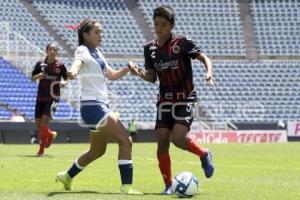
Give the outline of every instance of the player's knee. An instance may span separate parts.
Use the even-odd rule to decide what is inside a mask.
[[[177,137],[175,136],[171,138],[172,142],[176,147],[181,148],[183,145],[184,140],[180,137]]]
[[[157,148],[157,153],[160,154],[168,153],[170,144],[168,140],[167,142],[159,142]]]

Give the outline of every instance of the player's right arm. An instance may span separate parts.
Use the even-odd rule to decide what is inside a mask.
[[[79,72],[81,67],[82,67],[83,63],[83,61],[78,59],[76,59],[73,63],[69,72],[68,73],[68,79],[72,80],[76,79],[77,76]]]
[[[45,72],[42,72],[40,64],[40,62],[36,62],[38,63],[35,65],[33,72],[32,70],[32,75],[31,80],[34,81],[43,79],[47,76],[43,73]]]
[[[145,70],[142,69],[137,65],[133,63],[132,63],[128,65],[130,66],[129,67],[131,71],[131,73],[138,76],[144,80],[151,83],[155,83],[157,79],[157,77],[155,69],[151,69]]]
[[[140,69],[139,75],[142,79],[151,83],[155,83],[157,79],[156,73],[157,72],[153,69],[144,70]]]
[[[76,79],[78,74],[79,74],[80,69],[87,60],[86,60],[88,56],[88,50],[87,48],[83,46],[80,46],[76,48],[74,57],[75,57],[74,61],[69,72],[67,73],[68,75],[68,79],[72,80]]]
[[[47,76],[42,72],[38,74],[31,77],[31,80],[34,81],[43,79]]]
[[[145,66],[145,70],[144,70],[137,65],[131,62],[129,62],[129,67],[131,71],[131,73],[140,77],[144,80],[151,83],[155,83],[157,79],[157,75],[153,63],[151,59],[151,54],[149,50],[150,46],[149,45],[145,45],[144,48],[144,54]]]

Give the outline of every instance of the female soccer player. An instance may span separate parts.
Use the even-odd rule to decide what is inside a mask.
[[[108,140],[108,137],[112,137],[117,142],[119,147],[118,160],[119,169],[121,177],[121,192],[125,194],[143,194],[131,188],[132,183],[133,171],[131,154],[132,150],[132,144],[130,136],[123,124],[115,116],[109,109],[108,91],[106,81],[107,79],[112,80],[117,80],[121,78],[129,72],[129,67],[127,66],[118,70],[113,70],[107,63],[101,52],[96,48],[100,45],[102,38],[102,26],[96,20],[90,19],[86,19],[76,26],[71,26],[68,28],[78,29],[79,46],[75,52],[75,60],[69,73],[69,79],[75,79],[79,73],[82,87],[81,104],[80,110],[82,119],[90,130],[90,149],[78,158],[67,172],[62,172],[57,175],[57,180],[63,183],[65,190],[72,190],[71,184],[74,177],[80,172],[89,164],[101,156],[105,153]]]
[[[207,71],[206,78],[207,82],[213,85],[213,74],[211,61],[200,49],[193,41],[183,36],[174,36],[171,32],[175,24],[174,16],[174,12],[170,6],[162,6],[155,9],[153,17],[156,39],[151,41],[144,46],[145,71],[136,65],[133,65],[132,72],[140,77],[144,80],[153,83],[159,78],[160,85],[159,88],[159,99],[157,103],[157,116],[155,130],[158,139],[157,156],[159,166],[165,185],[165,189],[162,194],[172,194],[172,187],[171,164],[169,152],[170,141],[177,147],[190,152],[196,155],[200,158],[207,179],[213,175],[214,168],[210,151],[199,146],[192,140],[186,137],[193,119],[193,111],[196,100],[196,93],[194,89],[193,78],[191,63],[191,58],[203,62]]]
[[[51,144],[53,139],[56,137],[57,133],[49,129],[48,125],[57,107],[59,101],[60,93],[60,88],[66,86],[67,82],[67,71],[64,64],[56,59],[58,51],[58,45],[55,41],[47,45],[46,50],[47,55],[45,59],[37,62],[32,72],[32,81],[40,80],[38,87],[38,92],[36,100],[35,113],[35,120],[40,139],[40,146],[38,151],[37,156],[43,156],[45,147],[48,148]],[[65,81],[60,81],[62,77]]]

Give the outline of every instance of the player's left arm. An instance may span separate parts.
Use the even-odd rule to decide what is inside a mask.
[[[68,83],[68,79],[67,70],[65,66],[65,65],[62,66],[61,77],[64,79],[60,81],[60,87],[62,88],[66,87],[66,86]]]
[[[201,52],[202,53],[199,53],[196,57],[196,59],[200,61],[204,64],[206,71],[205,81],[212,86],[214,86],[213,71],[212,63],[210,58],[205,55],[205,54]]]
[[[116,80],[120,79],[124,76],[129,72],[129,68],[130,67],[126,66],[120,69],[116,70],[115,70],[108,65],[106,67],[107,76],[109,80]]]
[[[186,37],[182,39],[181,47],[182,49],[182,53],[188,56],[193,59],[196,59],[202,62],[204,65],[207,72],[205,78],[206,83],[210,84],[210,85],[214,86],[213,73],[212,63],[210,59],[206,56],[198,45],[193,41],[189,38]]]

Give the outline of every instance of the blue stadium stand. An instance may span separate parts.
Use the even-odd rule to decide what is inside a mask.
[[[255,28],[256,30],[257,44],[259,51],[260,55],[276,56],[281,55],[287,56],[285,55],[300,56],[300,22],[299,18],[300,8],[300,2],[296,0],[269,1],[263,0],[251,0],[251,6]]]
[[[49,22],[63,39],[74,49],[77,47],[77,32],[66,29],[64,25],[77,24],[82,20],[86,18],[93,18],[102,23],[104,32],[103,37],[105,38],[101,48],[104,53],[115,54],[120,54],[131,55],[142,54],[143,46],[145,40],[141,31],[130,12],[123,1],[114,0],[102,1],[96,1],[98,0],[90,1],[78,0],[74,1],[68,0],[57,1],[43,0],[35,0],[34,3],[35,7],[41,12],[43,17]]]
[[[0,120],[7,120],[11,119],[12,115],[12,113],[8,110],[5,108],[0,106]]]
[[[188,36],[199,43],[202,48],[208,55],[231,56],[245,56],[245,51],[244,42],[239,10],[237,0],[222,0],[218,1],[196,0],[191,1],[173,0],[166,1],[156,0],[138,0],[139,7],[144,14],[146,20],[151,28],[153,30],[153,22],[152,17],[154,8],[163,4],[170,5],[174,10],[176,14],[176,24],[174,30],[177,34],[183,34]]]
[[[26,77],[23,73],[10,63],[0,57],[0,101],[11,106],[12,108],[16,109],[23,114],[25,114],[26,118],[31,120],[34,119],[34,113],[35,103],[37,91],[37,84],[32,82],[29,78]],[[79,114],[77,110],[76,110],[64,101],[60,101],[59,105],[56,113],[54,119],[61,120],[74,120],[78,118]]]
[[[54,41],[54,40],[50,35],[32,15],[23,6],[18,0],[2,0],[0,3],[0,22],[8,22],[10,27],[10,32],[15,32],[21,35],[33,44],[40,48],[44,51],[45,48],[48,43]],[[16,44],[14,45],[18,47],[13,51],[23,52],[28,51],[28,47],[24,45]],[[17,37],[11,35],[9,37]],[[16,40],[11,42],[17,42]],[[10,39],[13,40],[13,38]]]

